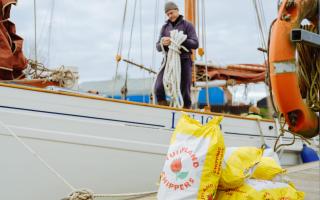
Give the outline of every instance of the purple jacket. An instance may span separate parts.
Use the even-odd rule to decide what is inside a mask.
[[[182,15],[180,15],[176,22],[173,23],[168,20],[163,26],[161,30],[159,39],[156,45],[158,51],[161,52],[161,48],[160,41],[162,37],[170,37],[170,31],[177,29],[180,31],[182,31],[187,35],[187,39],[186,40],[182,45],[187,48],[190,52],[186,52],[182,50],[181,49],[182,52],[180,56],[182,58],[190,58],[191,52],[192,54],[191,49],[197,49],[199,45],[198,38],[196,34],[195,30],[192,24],[188,21],[184,20]],[[168,47],[165,47],[165,51],[168,51]]]

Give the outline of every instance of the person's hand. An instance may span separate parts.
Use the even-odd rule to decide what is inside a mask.
[[[162,45],[167,46],[169,46],[171,43],[170,37],[163,37],[162,40]]]

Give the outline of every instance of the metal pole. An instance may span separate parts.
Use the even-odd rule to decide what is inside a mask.
[[[144,65],[138,64],[134,62],[129,60],[130,59],[123,59],[123,61],[127,63],[137,67],[148,72],[148,73],[157,74],[155,71],[150,68],[144,67]]]
[[[195,28],[196,26],[196,0],[186,0],[184,1],[185,11],[185,19],[192,23]],[[195,67],[193,64],[192,69],[192,82],[196,82],[196,76]],[[192,61],[196,60],[195,59],[195,55],[196,51],[192,50]]]
[[[208,83],[209,79],[208,74],[208,63],[207,52],[206,41],[207,43],[206,36],[206,21],[205,4],[205,0],[202,0],[202,28],[203,42],[202,40],[204,51],[205,51],[204,58],[205,56],[205,61],[206,79],[206,97],[207,107],[204,109],[209,109],[207,110],[211,111],[210,99],[209,94],[209,87]]]

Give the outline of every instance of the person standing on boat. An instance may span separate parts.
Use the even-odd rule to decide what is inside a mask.
[[[158,51],[161,52],[162,50],[161,45],[163,45],[166,52],[168,52],[168,47],[171,43],[170,36],[170,31],[177,29],[187,35],[187,39],[181,44],[189,50],[189,52],[187,52],[182,49],[180,54],[181,62],[181,91],[184,102],[184,108],[191,108],[191,95],[192,73],[192,60],[191,56],[192,52],[191,49],[197,49],[199,45],[198,38],[194,26],[188,21],[184,20],[183,16],[179,14],[179,10],[177,5],[173,2],[167,2],[165,5],[165,12],[168,18],[166,22],[163,26],[161,30],[159,39],[156,45]],[[159,72],[155,85],[155,93],[158,104],[163,105],[168,105],[163,84],[163,80],[164,68]]]

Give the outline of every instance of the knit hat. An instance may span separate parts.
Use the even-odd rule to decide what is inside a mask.
[[[178,10],[178,7],[174,2],[170,1],[166,3],[165,6],[165,13],[166,13],[171,10]]]

